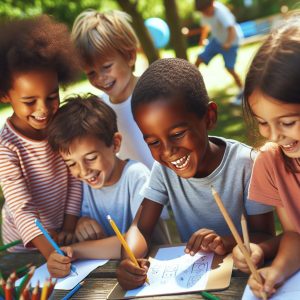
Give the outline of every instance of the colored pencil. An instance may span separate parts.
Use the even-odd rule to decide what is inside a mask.
[[[74,287],[62,300],[67,300],[73,296],[82,286],[84,283],[84,281],[81,282]]]
[[[38,280],[37,284],[33,290],[31,300],[38,300],[39,298],[39,282]]]
[[[0,246],[0,251],[3,251],[9,248],[22,243],[22,240],[17,240],[12,242],[11,242],[7,244]]]
[[[46,238],[56,251],[61,255],[65,256],[65,253],[60,249],[56,243],[45,229],[42,225],[40,221],[37,219],[35,219],[35,223],[37,226],[42,232]],[[76,267],[73,265],[71,265],[71,269],[77,276],[78,274],[76,270]]]
[[[220,298],[210,293],[205,291],[201,291],[200,294],[204,299],[211,300],[220,300]]]
[[[29,271],[22,279],[19,285],[16,289],[16,292],[18,298],[22,293],[28,283],[31,279],[35,271],[35,266],[32,266]]]
[[[28,264],[17,269],[15,270],[17,271],[15,271],[18,276],[23,273],[26,272],[28,272],[30,268],[32,265],[32,263],[31,263],[29,264]]]
[[[116,234],[119,240],[124,248],[124,249],[131,260],[137,267],[140,267],[133,253],[129,247],[126,241],[113,220],[110,215],[107,215],[107,218],[109,222],[112,227],[112,228]],[[150,284],[148,278],[146,278],[146,282],[149,284]]]
[[[249,253],[250,254],[251,254],[250,243],[249,235],[248,233],[247,222],[245,217],[244,214],[242,214],[241,219],[241,225],[242,229],[243,237],[244,244]]]
[[[13,288],[9,279],[8,279],[6,283],[5,290],[5,300],[13,300],[13,294],[12,296]]]
[[[263,281],[261,277],[257,271],[255,266],[252,261],[250,257],[250,255],[243,243],[236,228],[223,203],[219,195],[215,189],[211,186],[213,196],[231,232],[236,242],[244,256],[247,264],[251,272],[254,277],[259,283],[263,285]],[[265,294],[262,299],[267,299]]]
[[[47,299],[48,291],[50,284],[50,282],[48,278],[44,283],[42,290],[41,296],[41,300],[45,300]]]

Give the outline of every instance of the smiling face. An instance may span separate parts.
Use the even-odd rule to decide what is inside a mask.
[[[215,112],[213,106],[209,105],[208,110],[205,116],[200,118],[194,113],[186,111],[185,105],[183,100],[177,99],[159,98],[153,102],[140,104],[136,107],[135,114],[135,118],[138,125],[143,134],[145,140],[148,145],[154,159],[163,165],[173,170],[179,176],[184,178],[197,177],[201,177],[206,173],[211,171],[211,160],[213,155],[208,137],[207,131],[213,127],[215,122]]]
[[[10,120],[14,127],[22,134],[30,138],[37,139],[45,138],[45,129],[58,109],[59,105],[59,90],[57,76],[56,72],[48,71],[32,71],[25,73],[15,73],[13,76],[13,84],[6,97],[2,101],[6,103],[10,103],[14,111],[13,115]]]
[[[86,183],[96,190],[106,186],[112,185],[118,181],[121,175],[124,163],[124,162],[117,158],[116,154],[119,150],[121,142],[121,136],[117,132],[114,137],[114,140],[112,145],[108,147],[103,141],[91,135],[76,139],[70,144],[69,153],[60,153],[70,170],[73,176]]]
[[[127,99],[132,93],[135,83],[136,79],[132,73],[132,69],[135,63],[136,59],[136,54],[134,50],[128,54],[128,60],[118,52],[113,53],[109,56],[104,59],[96,61],[93,65],[87,65],[83,67],[84,71],[87,75],[88,79],[93,86],[101,90],[105,93],[109,95],[110,99],[113,103],[120,103]]]
[[[249,104],[254,115],[257,121],[260,134],[267,139],[279,145],[287,157],[294,158],[300,158],[300,104],[295,104],[285,103],[264,94],[259,91],[254,91],[249,98]]]

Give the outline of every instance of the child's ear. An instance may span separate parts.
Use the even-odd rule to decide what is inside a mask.
[[[131,69],[135,64],[136,62],[137,53],[135,49],[134,50],[130,50],[128,53],[128,64]]]
[[[122,136],[120,132],[116,132],[114,135],[113,140],[113,147],[114,153],[118,153],[120,149],[122,140]]]
[[[215,128],[217,121],[217,104],[215,102],[211,101],[210,101],[208,105],[208,109],[206,115],[207,125],[207,129],[210,130]]]

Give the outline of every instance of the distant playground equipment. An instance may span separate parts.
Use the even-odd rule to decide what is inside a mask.
[[[170,32],[169,27],[165,21],[159,18],[150,18],[144,21],[144,23],[150,34],[153,40],[154,44],[154,46],[158,49],[163,48],[169,43],[170,37]]]

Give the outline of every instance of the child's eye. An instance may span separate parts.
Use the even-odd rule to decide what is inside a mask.
[[[293,121],[289,122],[284,122],[280,123],[282,124],[282,126],[286,127],[290,127],[294,125],[296,122],[297,121]]]
[[[185,135],[186,131],[184,130],[185,131],[176,132],[175,134],[171,135],[171,138],[174,139],[179,139],[183,137]]]
[[[75,163],[67,163],[69,162],[66,163],[69,168],[71,168],[75,166]]]
[[[146,141],[147,145],[150,147],[158,146],[159,145],[159,141],[158,140],[155,140],[151,141]]]
[[[30,106],[34,105],[35,104],[35,100],[28,102],[24,102],[25,105]]]
[[[108,64],[103,66],[104,69],[109,69],[112,65],[112,63]]]
[[[261,121],[257,121],[259,126],[265,126],[269,124],[266,122]]]
[[[57,92],[56,94],[50,95],[48,98],[48,100],[53,101],[58,99],[59,98],[59,94]]]
[[[96,160],[97,156],[96,155],[94,156],[86,157],[87,162],[88,161],[92,161]]]

